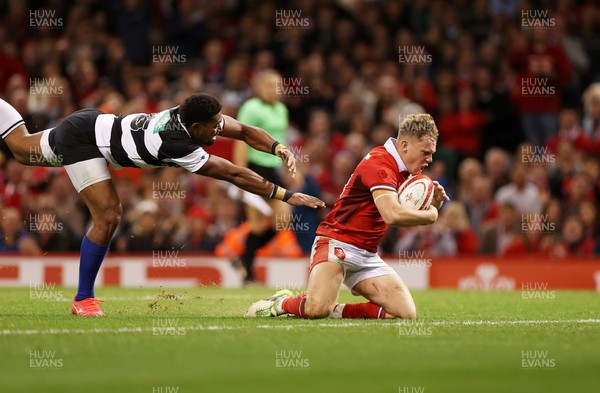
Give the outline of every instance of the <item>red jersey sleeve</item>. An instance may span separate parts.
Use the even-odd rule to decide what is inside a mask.
[[[385,159],[381,156],[371,157],[367,160],[373,160],[363,167],[361,179],[364,186],[372,192],[378,189],[383,189],[397,192],[398,188],[399,180],[397,166],[395,169],[391,164],[396,165],[396,163]]]

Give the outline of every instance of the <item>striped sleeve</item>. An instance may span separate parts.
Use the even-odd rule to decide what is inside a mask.
[[[182,157],[174,158],[173,157],[164,159],[165,162],[169,162],[181,167],[191,172],[195,172],[199,170],[208,160],[210,156],[202,147],[198,147],[190,153]]]
[[[3,139],[7,137],[13,130],[22,125],[24,125],[24,122],[21,116],[16,110],[16,109],[9,104],[5,100],[0,99],[0,137]]]

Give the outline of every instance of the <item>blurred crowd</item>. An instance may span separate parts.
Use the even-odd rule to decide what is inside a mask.
[[[262,70],[275,69],[281,73],[280,95],[291,116],[286,142],[298,158],[299,174],[295,180],[283,175],[287,189],[308,191],[333,204],[353,170],[369,149],[396,135],[400,119],[409,113],[432,113],[440,133],[435,161],[425,173],[445,186],[453,200],[442,209],[438,222],[429,227],[390,228],[381,247],[384,254],[423,250],[430,256],[477,255],[555,257],[600,255],[600,5],[593,1],[460,0],[456,1],[388,0],[204,1],[200,0],[156,1],[128,0],[33,1],[0,2],[0,95],[22,114],[30,133],[52,128],[74,110],[93,106],[107,113],[157,112],[177,105],[199,90],[218,96],[224,113],[235,117],[239,107],[252,96],[252,77]],[[112,245],[113,251],[147,253],[151,250],[203,251],[233,257],[242,243],[244,214],[238,195],[229,185],[173,168],[112,171],[125,216]],[[90,217],[62,168],[24,167],[13,160],[4,145],[0,159],[0,252],[39,253],[77,250]],[[327,212],[294,210],[289,217],[277,217],[280,232],[295,231],[297,247],[284,247],[291,239],[282,235],[271,255],[308,252],[317,223]],[[232,142],[221,138],[208,152],[231,159]]]

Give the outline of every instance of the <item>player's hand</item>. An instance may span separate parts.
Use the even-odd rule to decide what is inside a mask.
[[[288,204],[295,206],[305,206],[313,208],[322,208],[326,206],[325,202],[324,202],[318,198],[306,194],[295,192],[287,201]]]
[[[438,218],[438,210],[433,204],[425,211],[429,214],[427,218],[429,222],[426,224],[431,224],[435,223]]]
[[[277,153],[277,155],[281,158],[283,162],[291,173],[294,178],[296,174],[296,161],[295,157],[291,151],[286,148],[281,148]]]
[[[432,205],[438,209],[440,209],[444,202],[445,201],[450,201],[450,199],[447,195],[444,188],[437,181],[433,181],[434,187],[434,195],[431,204]]]

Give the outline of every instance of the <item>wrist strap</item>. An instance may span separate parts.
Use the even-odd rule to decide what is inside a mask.
[[[293,193],[289,191],[284,188],[274,184],[273,190],[270,196],[270,199],[277,199],[286,202],[292,197]]]
[[[287,202],[293,195],[293,193],[287,190],[285,190],[285,192],[284,196],[282,200],[285,202]]]
[[[276,141],[272,144],[271,149],[271,154],[273,155],[277,155],[277,152],[285,147],[284,145],[277,141]]]

